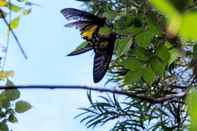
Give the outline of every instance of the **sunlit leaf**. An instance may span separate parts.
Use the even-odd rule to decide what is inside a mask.
[[[164,0],[149,0],[150,3],[159,11],[164,15],[168,17],[169,19],[173,19],[175,16],[179,15],[175,8],[168,2],[170,1]]]
[[[20,18],[19,16],[15,18],[10,22],[10,27],[13,29],[15,29],[19,26]]]
[[[189,105],[189,111],[191,118],[191,120],[190,131],[196,131],[197,129],[197,123],[196,125],[197,119],[197,101],[196,103],[197,96],[197,92],[194,92],[190,94],[187,98],[187,102]]]
[[[2,79],[3,80],[8,78],[9,77],[13,77],[14,76],[14,72],[12,71],[0,71],[0,79]]]
[[[182,55],[180,50],[175,48],[174,48],[170,50],[169,49],[170,58],[168,64],[170,65],[171,64],[176,60],[178,60],[176,59],[182,56],[180,55]]]
[[[164,0],[149,0],[150,3],[159,11],[165,16],[167,17],[168,22],[167,29],[167,33],[170,33],[167,35],[176,35],[178,33],[181,23],[181,18],[182,18],[180,14],[178,12],[169,2],[170,1]]]
[[[6,0],[0,0],[0,7],[6,6],[7,2]]]
[[[22,8],[16,5],[11,4],[7,4],[7,7],[12,11],[17,13],[18,12],[22,10]]]
[[[186,40],[197,40],[197,23],[196,25],[197,21],[197,13],[187,13],[183,16],[182,21],[182,23],[180,29],[180,35]]]
[[[17,102],[16,101],[15,107],[15,111],[18,113],[23,113],[27,111],[32,108],[31,104],[27,103],[29,102],[23,101],[22,100]]]

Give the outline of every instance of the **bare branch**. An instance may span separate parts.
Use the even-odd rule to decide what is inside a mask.
[[[76,89],[83,90],[87,90],[94,91],[102,93],[110,93],[114,94],[127,96],[140,99],[148,102],[155,103],[160,103],[171,100],[175,98],[181,98],[187,95],[188,91],[188,90],[183,91],[179,93],[173,94],[168,94],[164,96],[160,97],[156,97],[148,96],[142,94],[138,94],[134,92],[124,91],[111,89],[103,88],[93,87],[83,86],[79,86],[57,85],[25,85],[18,85],[13,87],[11,86],[8,87],[4,86],[0,86],[0,90],[11,89],[69,89],[78,90]]]

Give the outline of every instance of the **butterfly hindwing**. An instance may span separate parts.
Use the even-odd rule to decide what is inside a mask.
[[[105,48],[101,50],[100,49],[96,49],[95,52],[94,60],[93,71],[93,79],[95,83],[99,82],[104,76],[105,75],[107,71],[112,57],[114,45],[114,43],[108,43],[109,45]]]

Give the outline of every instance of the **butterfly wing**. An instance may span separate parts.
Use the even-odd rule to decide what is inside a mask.
[[[93,79],[95,83],[99,82],[104,76],[105,75],[107,71],[112,57],[114,46],[114,41],[113,43],[109,42],[108,41],[108,46],[107,44],[106,48],[101,49],[97,48],[99,49],[95,49],[94,63],[93,70]]]
[[[100,21],[100,18],[88,12],[72,8],[66,8],[62,10],[61,11],[61,12],[67,20],[89,20]]]
[[[92,41],[94,34],[97,34],[98,30],[99,27],[96,25],[88,25],[82,29],[81,30],[81,34],[84,39],[88,41]]]
[[[93,49],[93,46],[91,44],[87,44],[85,47],[78,49],[68,54],[67,56],[73,56],[81,54],[89,51]]]

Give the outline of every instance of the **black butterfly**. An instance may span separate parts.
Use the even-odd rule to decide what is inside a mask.
[[[79,29],[80,29],[81,34],[84,39],[88,41],[94,41],[94,36],[98,34],[99,30],[99,28],[104,26],[105,25],[109,26],[110,27],[113,25],[108,22],[107,23],[106,17],[99,17],[88,12],[72,8],[66,8],[62,10],[61,11],[61,12],[67,20],[76,20],[76,21],[69,23],[64,26],[69,27],[75,27]]]
[[[72,56],[81,54],[91,50],[94,50],[95,54],[94,58],[93,73],[93,79],[95,83],[99,82],[104,76],[106,73],[108,69],[110,62],[112,58],[114,47],[115,42],[117,35],[116,33],[112,33],[108,35],[98,35],[94,44],[91,43],[86,45],[85,47],[72,52],[69,54],[68,55],[68,56]]]

